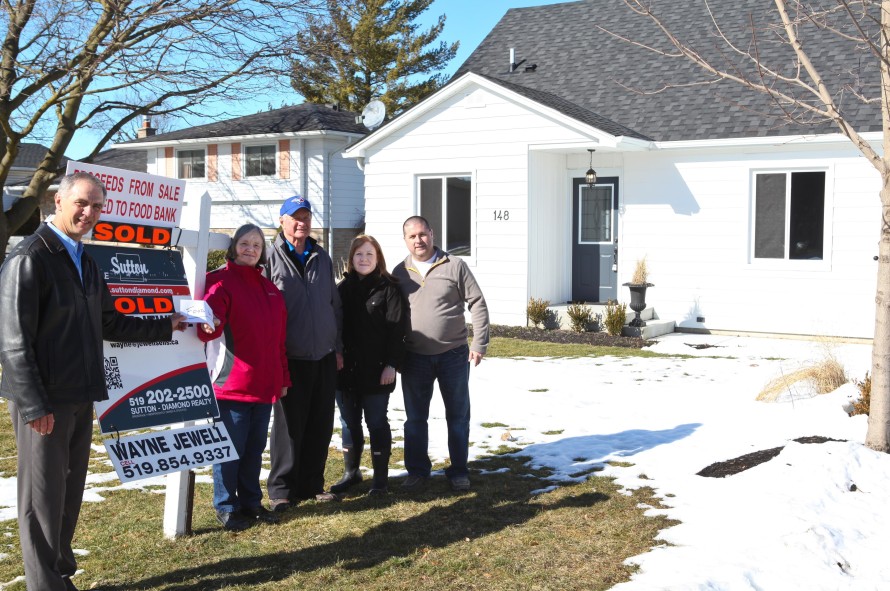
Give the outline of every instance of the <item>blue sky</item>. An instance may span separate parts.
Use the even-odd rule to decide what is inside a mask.
[[[419,21],[422,26],[430,26],[442,14],[446,15],[446,24],[440,39],[447,42],[460,41],[460,49],[444,73],[451,75],[479,44],[505,13],[507,9],[558,3],[567,0],[435,0]],[[293,102],[295,95],[289,88],[283,87],[277,90],[273,90],[266,96],[244,101],[237,115],[246,115],[265,110],[269,104],[276,105]],[[66,155],[72,158],[78,158],[88,155],[99,135],[92,135],[87,130],[76,133]],[[207,112],[208,119],[214,116],[214,112]],[[193,123],[203,123],[207,121],[196,121]]]

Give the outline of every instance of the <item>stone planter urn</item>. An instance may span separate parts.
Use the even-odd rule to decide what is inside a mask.
[[[646,291],[648,287],[653,287],[655,284],[648,283],[624,283],[623,285],[629,288],[631,295],[631,300],[628,306],[635,312],[635,317],[629,322],[629,326],[638,328],[646,326],[646,322],[641,319],[641,313],[646,307]]]

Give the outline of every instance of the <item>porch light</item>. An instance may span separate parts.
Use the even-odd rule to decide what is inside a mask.
[[[595,171],[592,167],[592,156],[595,149],[587,149],[590,154],[590,167],[587,171],[585,175],[585,179],[587,184],[589,188],[593,188],[597,181],[597,175]]]

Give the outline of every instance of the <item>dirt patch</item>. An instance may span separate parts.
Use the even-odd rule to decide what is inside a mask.
[[[780,446],[747,454],[728,460],[711,464],[696,474],[700,476],[721,478],[742,472],[746,470],[768,461],[779,455],[784,446]],[[808,436],[795,439],[793,441],[804,444],[815,444],[824,443],[830,441],[846,441],[819,436]]]

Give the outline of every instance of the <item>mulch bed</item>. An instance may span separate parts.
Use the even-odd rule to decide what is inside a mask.
[[[696,474],[700,476],[721,478],[742,472],[746,470],[768,461],[779,455],[784,446],[780,446],[747,454],[728,460],[711,464]],[[810,436],[794,439],[795,442],[806,444],[813,444],[824,443],[830,441],[846,441],[819,436]]]

